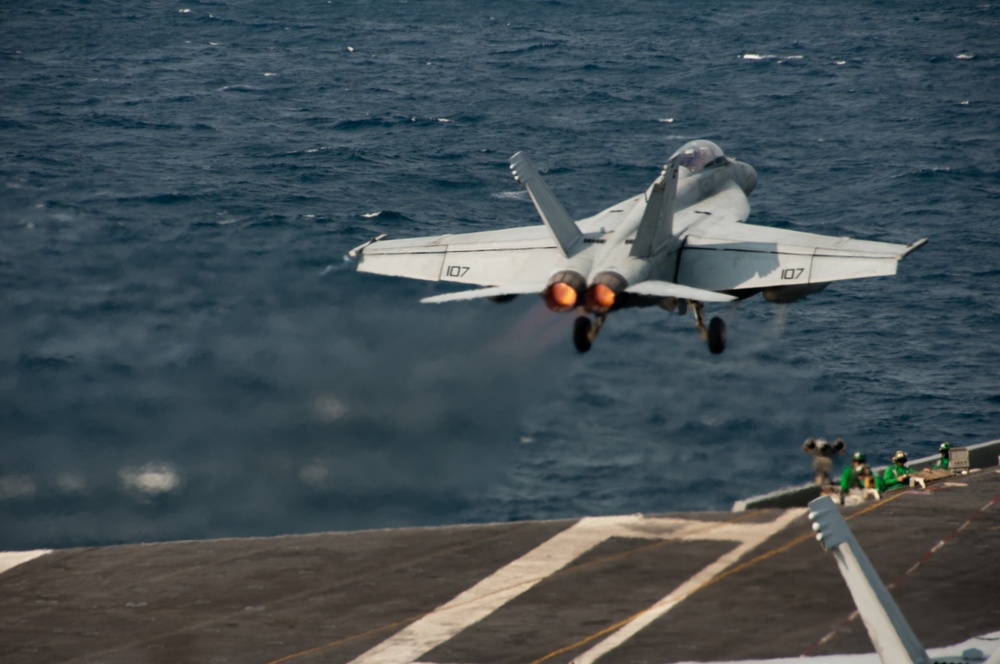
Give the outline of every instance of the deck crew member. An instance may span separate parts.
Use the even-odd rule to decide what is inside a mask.
[[[892,458],[892,465],[888,466],[884,472],[883,477],[885,488],[889,491],[907,487],[909,483],[909,478],[911,473],[910,469],[906,466],[907,460],[906,454],[902,451],[897,451]]]
[[[950,462],[950,452],[951,446],[949,442],[943,442],[939,448],[940,458],[935,461],[932,468],[935,470],[948,470]]]
[[[845,495],[849,493],[851,489],[862,489],[875,487],[871,469],[867,464],[865,454],[859,451],[854,454],[853,459],[853,463],[845,466],[841,478],[841,495]]]
[[[813,464],[816,484],[822,487],[828,487],[831,483],[830,473],[833,468],[832,456],[843,452],[845,445],[843,440],[838,437],[832,444],[821,438],[817,439],[810,437],[803,442],[803,452],[814,455]]]

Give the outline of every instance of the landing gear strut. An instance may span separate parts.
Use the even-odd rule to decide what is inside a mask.
[[[597,314],[592,322],[588,316],[579,316],[575,321],[574,326],[573,339],[576,349],[581,353],[587,352],[591,347],[606,319],[606,315],[602,314]]]
[[[707,328],[704,323],[704,303],[692,300],[690,303],[695,321],[697,327],[704,342],[707,342],[710,352],[714,354],[720,354],[725,350],[726,344],[726,334],[724,321],[719,317],[712,317]]]

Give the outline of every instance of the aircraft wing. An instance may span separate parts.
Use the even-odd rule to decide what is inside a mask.
[[[536,292],[542,291],[552,271],[565,260],[564,254],[544,225],[492,231],[392,240],[377,241],[362,247],[355,254],[359,259],[358,271],[432,281],[443,281],[492,287],[531,284],[540,284]],[[490,293],[481,296],[501,295],[506,293]]]
[[[676,283],[712,291],[728,291],[827,283],[840,280],[892,275],[896,273],[898,262],[909,253],[923,245],[926,238],[908,245],[858,240],[760,226],[730,221],[709,219],[692,227],[685,235],[679,258]]]
[[[618,227],[635,206],[643,202],[641,193],[578,222],[569,221],[577,228],[555,231],[550,223],[499,230],[392,240],[384,240],[382,235],[351,250],[348,255],[359,260],[357,271],[431,281],[445,281],[463,284],[507,288],[507,292],[491,292],[467,297],[485,297],[543,291],[552,272],[565,265],[567,248],[571,251],[579,245],[599,241],[605,233]],[[534,194],[545,200],[538,190],[540,178],[533,176]],[[565,248],[558,239],[560,235],[574,235]],[[561,218],[546,207],[539,206],[540,214]],[[533,291],[520,290],[535,284],[539,287]],[[526,159],[517,165],[523,169],[526,163]]]

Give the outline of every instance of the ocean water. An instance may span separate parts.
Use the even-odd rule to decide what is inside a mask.
[[[933,453],[942,440],[970,444],[1000,437],[1000,5],[988,2],[698,2],[343,2],[339,0],[130,2],[41,0],[0,4],[0,549],[699,509],[727,509],[733,500],[810,479],[810,463],[799,447],[806,436],[842,437],[878,464],[900,448],[914,457]],[[357,274],[344,253],[381,231],[398,238],[539,224],[530,201],[509,175],[507,158],[526,149],[571,213],[584,217],[646,188],[673,149],[693,138],[708,138],[759,170],[750,223],[891,242],[931,239],[890,277],[841,283],[793,305],[775,307],[758,298],[708,309],[729,323],[729,349],[710,356],[687,318],[652,309],[613,314],[591,353],[578,355],[570,342],[571,316],[551,315],[537,298],[432,306],[417,303],[445,286]]]

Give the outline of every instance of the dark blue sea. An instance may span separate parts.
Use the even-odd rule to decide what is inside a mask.
[[[217,1],[135,2],[41,0],[0,4],[0,549],[702,509],[728,509],[733,500],[811,479],[803,438],[840,436],[879,464],[900,448],[914,457],[935,453],[939,443],[972,444],[1000,437],[1000,7],[988,1],[664,1]],[[447,286],[357,274],[344,253],[381,231],[398,238],[539,224],[533,205],[507,171],[508,156],[527,150],[573,216],[584,217],[645,189],[676,147],[693,138],[708,138],[759,170],[751,223],[897,243],[931,239],[890,277],[839,283],[798,303],[778,307],[758,298],[708,309],[728,321],[729,350],[710,356],[690,320],[652,308],[614,314],[590,354],[577,355],[570,340],[572,317],[553,314],[534,296],[508,303],[418,304]]]

